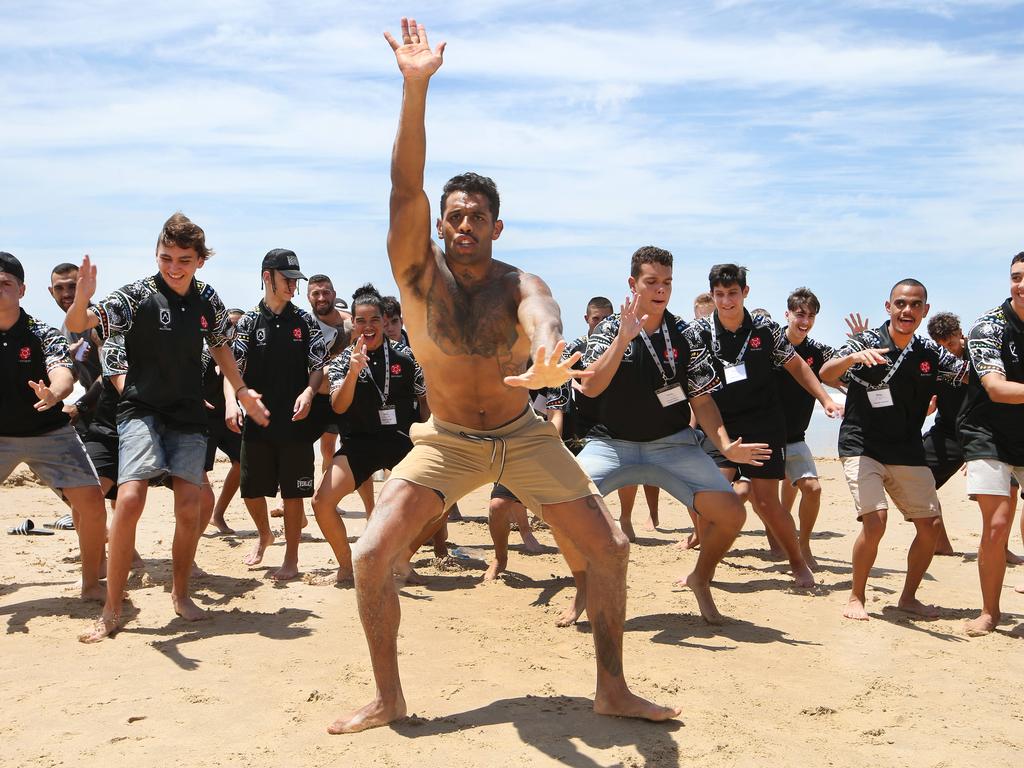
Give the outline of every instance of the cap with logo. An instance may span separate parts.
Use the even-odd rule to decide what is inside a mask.
[[[267,253],[263,260],[261,271],[270,270],[276,270],[286,278],[291,279],[307,279],[305,275],[300,271],[298,259],[296,255],[293,251],[286,249],[273,249]]]
[[[0,272],[7,273],[15,277],[19,282],[24,283],[24,270],[19,260],[11,254],[7,252],[0,251]]]

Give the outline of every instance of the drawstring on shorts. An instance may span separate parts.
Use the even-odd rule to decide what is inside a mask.
[[[460,430],[459,436],[477,442],[490,442],[492,445],[492,451],[489,464],[493,465],[499,442],[501,446],[501,458],[498,475],[495,482],[500,482],[503,472],[506,459],[507,447],[505,438],[501,436],[480,435],[470,434]]]

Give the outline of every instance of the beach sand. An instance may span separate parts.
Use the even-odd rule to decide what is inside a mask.
[[[413,561],[430,584],[402,589],[401,666],[411,716],[402,723],[354,736],[329,736],[324,728],[344,711],[367,702],[374,689],[353,590],[305,583],[274,584],[264,576],[283,556],[282,536],[260,566],[250,569],[240,562],[252,543],[253,527],[240,501],[234,500],[226,516],[240,536],[203,536],[196,560],[210,575],[195,580],[196,601],[210,610],[211,620],[189,625],[173,615],[170,603],[171,493],[153,489],[139,528],[138,547],[148,567],[128,585],[137,614],[116,638],[89,647],[76,642],[100,610],[74,597],[77,547],[73,531],[46,537],[6,537],[0,568],[0,678],[5,736],[0,763],[6,766],[200,765],[205,766],[613,766],[1007,766],[1019,763],[1024,735],[1024,595],[1012,590],[1024,581],[1024,567],[1008,569],[1002,609],[1009,620],[992,636],[968,640],[961,625],[981,604],[974,553],[980,517],[958,474],[940,493],[952,541],[963,556],[936,558],[921,591],[922,599],[946,608],[938,621],[913,620],[895,609],[913,527],[893,516],[868,588],[870,622],[858,623],[840,618],[850,585],[850,554],[857,526],[837,461],[820,462],[825,493],[814,542],[823,585],[812,594],[792,590],[783,564],[768,560],[760,523],[754,515],[717,574],[715,597],[728,622],[717,629],[702,623],[692,596],[672,583],[689,571],[697,554],[672,547],[690,525],[684,509],[662,493],[661,532],[642,531],[647,509],[640,493],[634,517],[640,539],[631,549],[625,648],[625,670],[636,693],[683,708],[679,722],[657,725],[593,715],[594,655],[588,623],[562,630],[553,623],[572,595],[571,580],[547,530],[537,532],[549,553],[527,556],[514,532],[509,572],[501,583],[480,584],[484,561],[465,560],[455,569],[438,569],[426,548]],[[64,513],[51,491],[23,481],[2,487],[4,530],[29,516],[40,526]],[[464,554],[489,557],[485,489],[460,503],[467,522],[450,524],[450,540]],[[331,573],[331,554],[310,514],[299,563],[307,574]],[[365,527],[356,495],[342,502],[350,535]],[[1022,550],[1016,525],[1011,546]]]

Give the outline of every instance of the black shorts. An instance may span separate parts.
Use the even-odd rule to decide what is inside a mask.
[[[502,499],[519,503],[521,503],[517,496],[506,487],[499,483],[495,483],[491,492],[490,499]]]
[[[314,492],[314,453],[312,443],[291,441],[273,442],[258,440],[243,440],[241,444],[241,472],[240,489],[242,498],[275,497],[280,489],[281,499],[310,498]]]
[[[86,451],[96,470],[98,477],[111,480],[113,485],[106,495],[107,499],[116,500],[119,461],[118,442],[117,437],[99,438],[94,437],[84,444]]]
[[[334,412],[330,404],[330,399],[328,395],[319,394],[314,396],[309,414],[306,419],[313,440],[318,440],[323,433],[339,434],[339,422],[342,416]]]
[[[927,465],[933,473],[936,489],[940,488],[964,465],[964,457],[960,445],[952,438],[942,434],[936,434],[934,430],[930,430],[924,437],[923,441]]]
[[[219,428],[211,423],[208,434],[204,470],[208,472],[213,470],[217,449],[227,456],[231,462],[239,462],[241,457],[242,435],[231,430],[222,422]]]
[[[785,480],[785,445],[771,445],[772,456],[760,466],[756,466],[748,464],[738,464],[729,460],[710,444],[710,439],[705,449],[708,454],[720,469],[726,469],[730,468],[736,470],[736,474],[732,481],[755,479],[768,479]],[[764,441],[752,439],[748,442],[755,443]]]
[[[343,438],[341,447],[334,456],[346,456],[357,488],[379,470],[392,469],[412,450],[413,444],[408,435],[397,431],[389,431],[371,435],[350,435]]]

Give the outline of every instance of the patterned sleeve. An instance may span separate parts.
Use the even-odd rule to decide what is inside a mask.
[[[551,410],[566,411],[569,407],[572,397],[572,379],[559,387],[550,391],[546,409]],[[583,335],[568,343],[563,351],[562,360],[566,360],[578,351],[583,355],[587,346],[587,335]],[[583,369],[582,358],[573,367]]]
[[[830,345],[820,342],[815,342],[821,351],[822,364],[827,363],[838,356],[838,351]]]
[[[73,369],[73,363],[70,354],[67,338],[59,331],[51,326],[33,320],[32,330],[40,340],[44,358],[46,371],[49,372],[57,368]]]
[[[1004,363],[1002,359],[1002,347],[1003,327],[999,317],[999,309],[986,314],[975,323],[970,332],[967,344],[969,360],[979,378],[991,373],[999,373],[1005,377],[1006,372]]]
[[[331,360],[327,369],[327,373],[330,384],[330,393],[332,394],[341,387],[349,369],[352,350],[351,346],[344,348],[341,354]]]
[[[862,332],[848,338],[845,344],[836,351],[836,355],[841,358],[848,356],[867,349],[878,347],[877,343],[872,344],[866,335],[867,332]],[[865,367],[861,364],[857,364],[852,366],[840,376],[840,381],[846,384],[850,384],[850,373],[856,374]]]
[[[965,385],[970,368],[970,362],[954,355],[940,345],[928,338],[925,343],[937,354],[939,359],[937,377],[937,382],[952,387],[957,387]]]
[[[698,397],[715,391],[721,388],[722,384],[717,374],[713,364],[711,351],[707,347],[701,330],[702,326],[697,323],[687,325],[680,320],[678,327],[688,348],[686,379],[687,396],[691,398]]]
[[[231,348],[239,369],[240,375],[244,378],[246,368],[247,354],[251,336],[257,320],[257,313],[250,310],[237,321],[234,337],[231,343]]]
[[[308,357],[308,369],[310,373],[322,369],[326,363],[327,353],[326,342],[319,324],[309,313],[302,312],[302,315],[307,325],[309,334]]]
[[[587,339],[586,347],[581,362],[584,368],[591,366],[612,345],[618,332],[620,324],[619,315],[613,314],[602,321],[594,330]]]
[[[95,315],[99,321],[97,332],[101,339],[106,339],[113,335],[120,334],[127,334],[131,329],[140,304],[151,292],[147,287],[145,280],[141,280],[114,291],[95,305],[89,307],[88,311]]]
[[[212,287],[206,284],[200,284],[201,294],[210,304],[214,312],[214,321],[212,327],[207,334],[207,342],[210,347],[214,348],[226,346],[232,341],[228,330],[230,323],[226,309],[220,297]]]
[[[759,325],[758,320],[763,321],[759,324],[769,329],[772,336],[773,365],[777,368],[781,368],[793,358],[796,354],[795,350],[790,342],[781,326],[775,322],[759,316],[754,319],[755,329]]]
[[[114,376],[128,374],[128,363],[124,335],[117,334],[108,338],[103,344],[101,350],[101,363],[103,376],[108,378]]]

